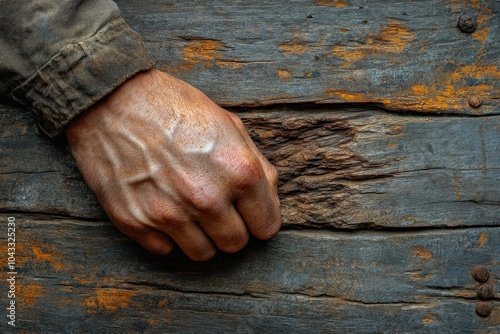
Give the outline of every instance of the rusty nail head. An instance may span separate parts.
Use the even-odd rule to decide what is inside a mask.
[[[461,14],[458,21],[458,26],[460,30],[466,33],[471,33],[475,31],[477,26],[477,20],[474,14],[469,12]]]
[[[492,308],[490,303],[488,302],[481,301],[476,304],[476,308],[475,309],[477,314],[482,317],[486,317],[490,315],[491,314],[491,310]]]
[[[482,284],[482,285],[478,287],[476,292],[479,299],[484,300],[488,300],[493,298],[494,296],[494,288],[493,284],[489,283],[485,283],[487,284]]]
[[[488,270],[488,269],[483,266],[475,266],[472,270],[471,272],[472,276],[476,281],[481,282],[486,282],[489,278],[490,274]]]
[[[480,98],[477,96],[471,96],[470,98],[469,96],[468,103],[469,105],[474,108],[477,108],[481,106],[482,102],[481,98]]]

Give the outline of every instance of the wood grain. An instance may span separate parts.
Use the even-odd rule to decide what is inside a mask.
[[[385,332],[431,332],[439,329],[448,332],[467,331],[494,332],[500,329],[499,298],[493,299],[494,313],[487,319],[478,318],[474,312],[477,284],[469,273],[473,266],[480,264],[489,268],[492,283],[500,280],[500,264],[498,260],[499,227],[403,232],[343,232],[285,231],[270,242],[254,242],[244,251],[237,254],[220,254],[208,263],[194,263],[178,252],[166,257],[151,256],[121,235],[108,223],[67,220],[45,220],[18,217],[18,243],[22,248],[18,250],[19,294],[19,327],[33,331],[67,332],[85,330],[89,332],[148,332],[153,333],[178,332],[251,332],[259,331],[328,333],[345,331],[362,333]],[[4,291],[7,283],[2,279],[0,286]]]
[[[245,122],[253,138],[266,157],[277,166],[280,176],[279,190],[285,226],[329,228],[401,228],[457,226],[497,226],[500,216],[500,116],[472,118],[456,117],[422,117],[394,114],[371,108],[310,108],[283,107],[274,109],[242,111],[238,114]],[[36,134],[29,116],[19,110],[5,107],[0,110],[0,158],[0,206],[1,210],[53,214],[95,219],[105,219],[105,215],[79,175],[65,142],[55,143]]]
[[[487,0],[384,0],[237,0],[191,1],[157,0],[143,1],[117,0],[128,23],[142,35],[158,67],[197,86],[217,102],[240,115],[255,142],[280,172],[279,191],[284,222],[283,232],[267,243],[254,240],[238,254],[220,254],[204,264],[189,261],[179,250],[166,257],[152,256],[112,227],[77,170],[64,139],[50,140],[40,135],[27,111],[0,99],[0,222],[13,215],[17,221],[17,333],[415,333],[500,332],[500,300],[497,286],[500,279],[500,97],[500,2]],[[479,318],[475,312],[479,283],[472,278],[471,269],[478,264],[486,267],[497,292],[490,302],[494,309],[488,318]],[[479,27],[469,35],[457,27],[458,17],[466,11],[476,16]],[[0,333],[11,331],[4,320],[0,325]],[[7,306],[6,293],[1,293],[0,305]],[[6,234],[1,232],[0,247],[6,244]],[[0,289],[7,292],[7,280],[2,279]]]
[[[224,106],[261,105],[308,102],[319,103],[345,103],[349,102],[375,104],[397,111],[411,110],[430,113],[487,114],[499,113],[500,80],[500,2],[488,0],[423,0],[419,1],[377,0],[322,1],[314,0],[268,0],[250,1],[218,0],[209,2],[202,0],[180,2],[168,0],[137,1],[117,0],[129,24],[142,35],[158,67],[192,83]],[[457,26],[459,16],[466,11],[476,15],[479,27],[471,34],[463,33]],[[468,102],[470,98],[482,100],[481,108],[472,108]]]

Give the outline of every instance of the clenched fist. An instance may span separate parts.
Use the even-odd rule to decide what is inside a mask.
[[[222,109],[194,87],[157,70],[137,74],[66,127],[66,135],[78,167],[87,183],[94,192],[104,210],[117,228],[153,253],[166,254],[172,250],[175,242],[192,260],[207,260],[215,254],[217,249],[227,252],[236,252],[246,245],[250,234],[260,239],[270,239],[280,230],[281,222],[277,189],[278,176],[276,170],[261,154],[251,140],[238,117]]]

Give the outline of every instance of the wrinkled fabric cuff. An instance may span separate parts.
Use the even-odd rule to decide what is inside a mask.
[[[66,45],[59,53],[55,55],[30,78],[12,91],[12,97],[31,110],[38,125],[50,137],[54,137],[60,134],[64,126],[80,113],[90,107],[139,71],[151,69],[153,63],[139,35],[126,24],[123,19],[119,18],[108,23],[93,36],[83,41]]]

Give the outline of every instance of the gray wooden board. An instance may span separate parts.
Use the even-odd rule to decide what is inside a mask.
[[[500,305],[497,291],[491,316],[482,319],[474,313],[478,283],[469,275],[472,266],[483,264],[491,271],[490,283],[498,285],[500,274],[500,115],[500,34],[500,1],[468,0],[291,0],[139,1],[117,0],[128,23],[141,34],[158,67],[197,86],[222,106],[235,107],[260,149],[279,170],[284,230],[271,242],[252,241],[248,248],[236,254],[220,254],[206,263],[193,263],[177,250],[167,257],[153,257],[113,228],[79,175],[64,139],[53,141],[38,135],[29,114],[16,106],[0,105],[0,220],[5,223],[8,214],[17,218],[18,332],[117,333],[151,332],[225,333],[464,332],[500,333]],[[478,29],[470,35],[457,29],[458,17],[466,11],[477,15]],[[482,103],[477,109],[470,105],[471,97]],[[0,289],[7,292],[7,282],[0,279]],[[262,106],[266,108],[244,110],[241,106]],[[0,244],[5,245],[5,233],[0,233]],[[442,117],[444,113],[470,117]],[[3,292],[0,301],[5,306],[7,296]],[[0,332],[10,331],[2,321]]]
[[[278,0],[238,1],[232,0],[194,1],[153,0],[149,1],[117,0],[129,24],[142,35],[158,67],[194,84],[220,104],[230,106],[307,102],[322,103],[343,103],[348,102],[375,103],[394,110],[412,110],[435,113],[485,114],[499,113],[500,83],[500,2],[489,0],[425,0],[413,1],[391,0]],[[477,16],[478,28],[473,34],[462,33],[457,26],[459,16],[466,11]],[[471,108],[467,102],[473,96],[484,101],[479,109]]]
[[[301,108],[283,107],[266,110],[252,110],[239,113],[257,144],[279,171],[281,179],[279,189],[285,226],[310,226],[326,228],[391,228],[498,225],[500,216],[500,116],[468,117],[434,117],[393,114],[370,108]],[[27,114],[16,108],[2,107],[0,113],[0,210],[53,214],[103,220],[105,215],[77,172],[66,144],[62,139],[56,143],[36,134],[32,121]]]
[[[478,317],[474,310],[477,299],[475,291],[479,285],[470,275],[471,268],[480,264],[486,266],[491,273],[490,282],[497,285],[500,278],[500,227],[395,232],[360,231],[354,232],[285,231],[269,242],[252,242],[245,251],[235,254],[220,254],[214,259],[205,263],[194,263],[178,252],[165,257],[152,256],[121,235],[108,223],[42,219],[16,215],[18,251],[18,325],[21,330],[52,332],[138,332],[164,333],[174,331],[192,333],[201,332],[309,332],[313,333],[350,332],[486,332],[494,333],[500,330],[500,297],[492,300],[493,312],[487,319]],[[6,280],[1,280],[0,289],[6,290]],[[6,242],[2,233],[1,242]]]

